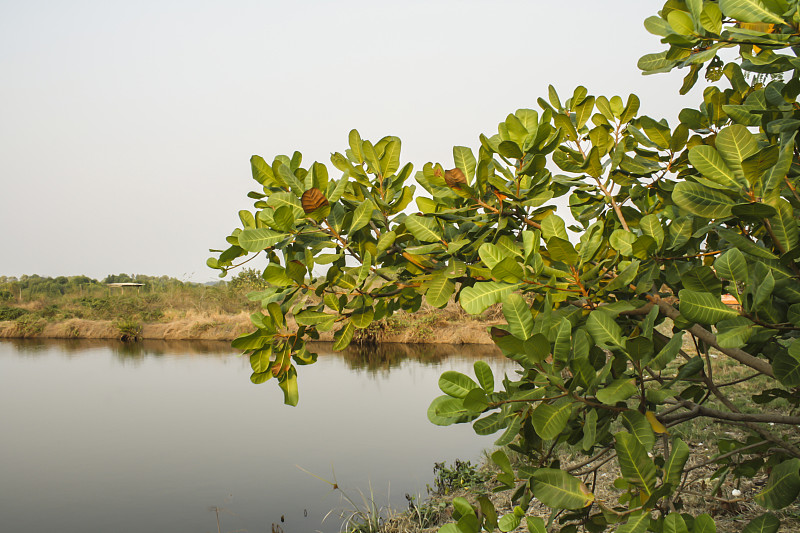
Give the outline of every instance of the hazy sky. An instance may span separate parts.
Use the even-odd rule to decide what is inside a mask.
[[[329,165],[329,153],[344,150],[352,127],[373,141],[391,133],[403,139],[403,161],[412,161],[419,170],[427,160],[452,164],[452,145],[478,146],[479,133],[495,134],[497,123],[519,107],[535,108],[551,82],[565,99],[579,83],[596,95],[639,94],[643,113],[675,123],[679,109],[698,104],[697,90],[685,98],[677,95],[683,72],[642,77],[635,63],[640,56],[663,48],[641,25],[662,3],[637,0],[598,1],[330,1],[72,1],[0,0],[0,185],[0,275],[88,275],[99,278],[121,272],[171,276],[200,281],[217,278],[205,265],[208,249],[225,247],[224,237],[238,224],[237,210],[253,207],[246,194],[257,185],[250,176],[249,157],[304,152],[304,164],[319,160]]]

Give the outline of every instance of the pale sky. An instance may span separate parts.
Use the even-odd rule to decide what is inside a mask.
[[[637,0],[595,1],[336,1],[72,1],[0,0],[0,191],[0,275],[87,275],[97,278],[120,272],[171,276],[194,281],[214,280],[217,273],[204,266],[210,248],[226,248],[224,237],[239,224],[237,211],[253,207],[246,194],[257,187],[250,174],[249,157],[256,153],[271,161],[275,155],[302,151],[305,166],[316,160],[326,163],[333,176],[340,177],[329,161],[330,153],[345,150],[350,129],[375,142],[385,135],[399,135],[403,142],[403,162],[412,161],[419,170],[428,160],[452,165],[452,145],[479,146],[479,133],[495,134],[497,123],[520,107],[539,109],[536,101],[552,82],[564,100],[581,83],[594,95],[639,95],[643,113],[676,124],[679,109],[699,104],[699,90],[681,98],[678,92],[684,72],[643,77],[635,64],[640,56],[664,47],[642,27],[645,17],[656,14],[662,3]]]

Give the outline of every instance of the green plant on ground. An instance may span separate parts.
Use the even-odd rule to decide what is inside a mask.
[[[473,465],[470,461],[463,461],[457,458],[449,468],[445,462],[434,464],[433,472],[434,474],[434,487],[428,487],[429,494],[444,495],[449,494],[456,490],[465,489],[482,485],[491,478],[490,474],[484,471],[481,471],[477,465]]]
[[[28,337],[38,335],[43,331],[46,321],[43,319],[31,313],[27,313],[19,316],[15,320],[16,325],[20,332],[22,337]]]
[[[11,307],[4,306],[0,308],[0,321],[4,321],[15,320],[29,313],[26,309]]]
[[[119,331],[120,335],[120,340],[125,341],[137,341],[141,339],[142,331],[142,325],[137,320],[130,318],[120,318],[122,319],[115,320],[113,324]]]
[[[251,297],[261,301],[262,310],[251,315],[256,330],[232,343],[249,354],[254,384],[275,378],[290,406],[298,404],[297,367],[317,360],[305,341],[335,329],[335,350],[345,349],[358,331],[401,310],[417,313],[423,301],[440,308],[453,297],[473,316],[499,303],[505,323],[491,328],[492,338],[505,355],[519,364],[518,374],[496,381],[488,364],[475,363],[475,378],[448,370],[438,381],[444,395],[432,401],[427,417],[435,424],[471,423],[478,435],[501,434],[495,444],[508,447],[525,459],[513,467],[503,450],[492,454],[501,487],[513,491],[514,510],[499,518],[489,500],[454,499],[454,519],[441,532],[512,531],[525,522],[530,532],[558,531],[703,533],[717,531],[711,514],[688,515],[681,507],[693,449],[677,435],[681,426],[700,418],[735,433],[719,443],[719,455],[693,458],[714,469],[713,478],[724,481],[759,475],[769,478],[751,502],[763,511],[742,532],[776,533],[781,523],[776,511],[795,503],[800,493],[800,390],[800,194],[796,191],[800,180],[800,75],[800,14],[797,3],[784,0],[670,0],[644,23],[669,49],[642,57],[638,66],[649,73],[688,68],[682,92],[690,90],[705,65],[706,86],[700,107],[683,109],[677,125],[639,114],[639,97],[593,96],[581,85],[564,101],[552,86],[537,110],[519,109],[499,124],[497,134],[480,136],[480,148],[454,147],[454,169],[427,162],[415,176],[422,195],[409,182],[413,166],[400,164],[400,139],[390,136],[373,143],[351,131],[348,148],[331,156],[335,177],[322,162],[302,167],[302,154],[252,159],[255,212],[240,211],[241,225],[227,239],[231,246],[207,262],[225,274],[241,256],[263,253],[268,262],[261,277],[271,286]],[[762,379],[765,388],[752,398],[762,407],[753,413],[732,400],[743,382]],[[742,377],[725,382],[714,372],[713,354],[735,362]],[[545,519],[528,515],[533,497],[552,510]],[[596,472],[610,460],[619,474],[608,482]],[[556,213],[555,198],[568,200],[572,222]],[[725,65],[717,52],[735,47],[740,58]],[[737,304],[731,307],[720,299],[727,293]],[[293,315],[298,327],[287,327],[286,315]],[[775,411],[780,401],[790,413]],[[405,212],[414,199],[417,212]]]

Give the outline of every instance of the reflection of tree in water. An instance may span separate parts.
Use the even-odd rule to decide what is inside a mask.
[[[464,345],[387,343],[376,345],[351,345],[344,352],[338,353],[332,351],[330,343],[316,343],[309,348],[321,355],[342,357],[351,369],[358,370],[364,369],[372,373],[381,372],[387,373],[396,368],[405,360],[411,360],[426,365],[437,365],[453,357],[472,359],[487,359],[502,358],[500,352],[492,345]]]
[[[144,340],[136,342],[124,342],[116,340],[88,339],[11,339],[2,341],[8,343],[16,349],[18,353],[28,356],[44,355],[53,347],[69,355],[87,355],[96,350],[109,351],[118,358],[126,361],[143,359],[149,356],[158,357],[169,355],[193,355],[223,357],[238,355],[238,351],[234,350],[227,341],[185,340]]]

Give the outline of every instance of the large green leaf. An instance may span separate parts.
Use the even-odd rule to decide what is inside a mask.
[[[503,249],[496,245],[491,243],[482,243],[478,250],[479,255],[484,264],[491,269],[493,268],[507,256]]]
[[[769,220],[771,228],[778,242],[778,247],[784,253],[789,251],[798,246],[799,235],[797,221],[794,215],[792,206],[786,199],[778,198],[774,206],[778,212],[777,216],[773,217]]]
[[[503,298],[502,312],[508,323],[510,333],[516,337],[523,340],[530,338],[533,332],[534,321],[528,304],[522,296],[512,292]]]
[[[427,285],[427,290],[425,294],[426,300],[431,307],[441,308],[447,304],[455,289],[455,283],[445,275],[441,274],[435,275]]]
[[[673,485],[673,491],[678,489],[683,472],[684,466],[689,456],[690,450],[687,444],[677,437],[673,443],[671,452],[668,460],[664,465],[664,483]]]
[[[463,309],[470,314],[478,314],[482,312],[492,305],[499,303],[502,299],[516,288],[516,285],[497,282],[480,282],[471,287],[467,287],[462,290],[460,294],[459,300]]]
[[[645,533],[650,522],[650,512],[639,511],[630,515],[627,522],[616,529],[616,533]]]
[[[628,430],[632,433],[647,451],[651,451],[655,443],[655,434],[650,423],[644,415],[637,411],[629,410],[622,414],[623,423]]]
[[[677,183],[672,194],[673,201],[680,207],[693,214],[709,219],[730,217],[731,212],[731,208],[737,203],[724,193],[696,183],[685,181]]]
[[[608,313],[599,310],[595,310],[590,313],[586,323],[586,329],[598,345],[619,348],[622,348],[622,335],[620,327]]]
[[[741,533],[777,533],[780,527],[780,521],[773,513],[766,513],[750,521],[744,528]]]
[[[783,19],[775,13],[768,9],[761,0],[720,0],[719,5],[720,9],[724,15],[733,19],[743,22],[766,22],[779,24],[783,23]]]
[[[349,233],[353,233],[367,225],[371,219],[373,211],[375,210],[375,205],[371,200],[367,199],[360,203],[354,212],[351,224],[349,229]]]
[[[557,237],[569,241],[564,220],[553,213],[552,213],[541,221],[541,227],[542,235],[545,240],[548,240],[553,237]]]
[[[682,516],[676,512],[668,514],[664,520],[663,533],[689,533],[686,523]]]
[[[476,361],[473,365],[474,370],[479,383],[486,393],[490,393],[493,392],[494,386],[494,376],[491,368],[485,361]]]
[[[591,504],[594,500],[594,496],[580,480],[564,471],[557,469],[544,468],[536,470],[531,479],[533,495],[544,504],[554,509],[581,509]]]
[[[621,377],[603,388],[598,390],[596,394],[598,400],[609,405],[613,405],[630,397],[637,392],[637,388],[632,378]]]
[[[285,234],[276,232],[265,228],[259,228],[255,229],[246,229],[241,232],[238,237],[239,246],[243,249],[249,252],[258,252],[273,246],[283,240],[286,236]]]
[[[425,242],[437,242],[442,240],[442,235],[441,230],[433,218],[424,217],[417,215],[410,215],[405,220],[405,224],[409,231],[419,240]]]
[[[467,179],[468,184],[472,182],[475,175],[476,161],[471,149],[467,147],[459,146],[455,146],[453,149],[453,155],[456,168],[459,168],[464,174]]]
[[[800,385],[800,342],[795,339],[789,346],[787,351],[780,350],[774,357],[772,365],[775,376],[782,384],[792,387]]]
[[[736,248],[732,248],[716,258],[714,262],[714,267],[718,275],[724,279],[731,281],[734,285],[746,282],[748,275],[748,269],[746,261],[743,254]]]
[[[450,425],[457,422],[462,417],[468,414],[466,409],[463,405],[463,400],[446,395],[440,396],[433,400],[428,409],[427,414],[429,421],[436,425],[443,426]]]
[[[471,390],[478,388],[478,385],[469,377],[457,371],[446,371],[439,377],[439,387],[447,395],[457,398],[465,398]]]
[[[535,408],[531,416],[531,420],[537,434],[544,440],[551,440],[557,437],[566,426],[568,420],[572,409],[572,402],[566,401],[557,405],[542,403]]]
[[[695,518],[693,526],[692,533],[717,533],[716,525],[713,518],[707,513],[704,513],[699,515]]]
[[[740,124],[733,124],[721,130],[716,136],[715,145],[716,149],[727,165],[734,173],[740,186],[746,186],[747,182],[742,169],[742,162],[746,159],[754,154],[758,151],[758,144],[754,135],[744,126]]]
[[[693,291],[686,289],[679,291],[679,308],[682,316],[689,321],[707,325],[716,323],[722,320],[735,317],[740,314],[726,305],[721,301],[719,297],[710,293]]]
[[[800,493],[800,459],[795,458],[783,462],[773,468],[766,485],[764,489],[754,497],[755,502],[764,507],[771,509],[781,509],[793,503],[797,498]]]
[[[625,480],[642,490],[648,497],[653,492],[656,480],[656,467],[652,460],[649,458],[645,449],[634,436],[626,432],[620,432],[615,435],[615,449],[617,453],[621,473]]]
[[[689,152],[689,159],[693,166],[706,177],[721,185],[725,186],[728,190],[737,191],[741,189],[744,184],[735,176],[734,171],[729,168],[725,161],[716,149],[707,145],[699,145],[692,148]]]

